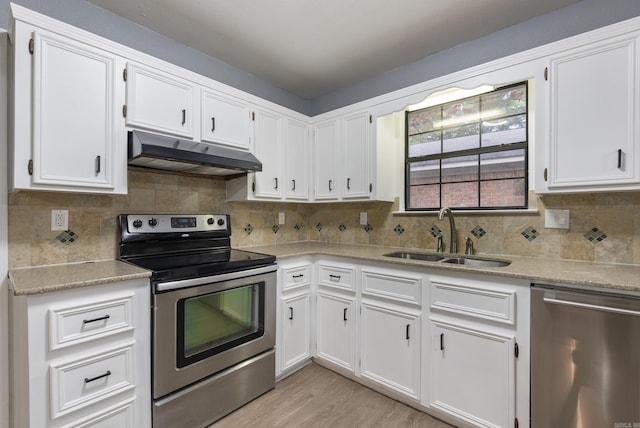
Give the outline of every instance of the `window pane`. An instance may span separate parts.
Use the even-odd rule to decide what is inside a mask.
[[[440,126],[442,119],[440,106],[434,107],[409,113],[407,118],[408,122],[408,134],[411,135],[435,130],[440,128]]]
[[[527,141],[527,130],[526,115],[520,115],[512,117],[482,121],[482,146],[485,147]]]
[[[521,178],[525,177],[525,149],[515,150],[491,153],[488,153],[480,155],[480,180],[491,180],[509,178]]]
[[[440,185],[420,185],[418,186],[411,186],[407,208],[412,209],[419,209],[440,208]]]
[[[462,150],[478,148],[480,146],[479,123],[476,123],[467,125],[443,130],[443,152],[447,153]]]
[[[478,155],[469,155],[471,156],[449,158],[442,160],[442,182],[459,182],[473,180],[477,182],[479,178],[478,173]]]
[[[437,160],[430,160],[432,161],[413,162],[410,164],[409,179],[409,185],[411,186],[425,184],[439,183],[440,177],[440,162]]]
[[[478,182],[466,182],[464,183],[450,183],[442,185],[442,206],[462,208],[463,207],[479,207],[478,196]]]
[[[448,103],[443,105],[442,122],[441,126],[444,127],[458,126],[472,122],[477,122],[479,118],[479,97],[473,97],[467,99]]]
[[[441,152],[441,134],[439,130],[434,132],[425,133],[414,135],[409,137],[409,151],[408,156],[411,157],[425,156],[426,155],[437,154]]]
[[[505,116],[526,113],[527,108],[526,89],[525,85],[518,86],[492,92],[481,96],[482,112],[482,118],[485,119],[495,117]]]
[[[523,177],[522,179],[488,181],[480,182],[481,194],[481,207],[519,207],[524,206],[526,202],[525,193],[525,183]]]

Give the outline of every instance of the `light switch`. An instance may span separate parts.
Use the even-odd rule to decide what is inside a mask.
[[[360,212],[360,225],[368,225],[367,212]]]
[[[545,212],[545,228],[569,229],[569,222],[570,214],[569,210],[561,210],[547,209]]]

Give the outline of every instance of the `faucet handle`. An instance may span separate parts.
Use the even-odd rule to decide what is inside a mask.
[[[473,241],[468,237],[464,237],[465,245],[465,254],[468,255],[473,255],[474,251],[473,245]]]
[[[437,249],[436,249],[439,253],[443,252],[443,245],[444,247],[442,235],[438,235],[437,238]]]

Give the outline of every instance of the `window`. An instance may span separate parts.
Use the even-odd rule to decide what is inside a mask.
[[[405,210],[435,210],[445,206],[460,209],[500,209],[527,208],[527,168],[528,163],[527,152],[528,140],[527,82],[494,89],[490,92],[413,111],[406,111]]]

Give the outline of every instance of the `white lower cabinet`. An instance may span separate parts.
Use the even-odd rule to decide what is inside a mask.
[[[12,396],[10,423],[15,427],[51,428],[92,427],[147,428],[151,427],[150,360],[150,340],[149,287],[147,279],[143,279],[25,296],[11,296],[11,320],[12,324],[10,385]]]
[[[282,322],[282,333],[283,337],[282,344],[282,352],[281,371],[284,372],[297,364],[310,358],[310,295],[308,290],[299,294],[295,293],[282,299],[282,304],[283,312],[281,312]]]
[[[415,398],[419,398],[420,376],[420,316],[418,310],[401,309],[390,309],[389,305],[382,306],[378,303],[363,302],[361,306],[361,376],[372,380],[392,389]]]
[[[453,273],[446,276],[432,275],[423,308],[428,308],[423,345],[425,375],[423,379],[423,404],[437,415],[462,426],[479,427],[507,427],[512,426],[527,427],[529,422],[529,285],[526,281],[479,275]]]
[[[316,300],[316,348],[315,357],[337,365],[351,372],[354,372],[355,352],[356,313],[354,297],[319,291]]]

